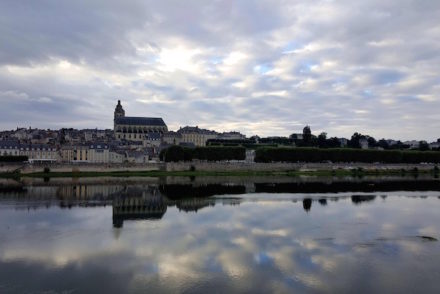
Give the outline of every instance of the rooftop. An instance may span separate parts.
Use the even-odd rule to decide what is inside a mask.
[[[154,126],[166,126],[166,125],[162,118],[142,117],[120,117],[115,119],[115,123],[117,124],[128,125],[135,125]]]
[[[191,133],[206,134],[210,134],[214,135],[218,133],[217,132],[205,129],[199,128],[198,126],[194,127],[190,126],[187,126],[183,127],[182,129],[182,127],[176,132],[179,133]]]

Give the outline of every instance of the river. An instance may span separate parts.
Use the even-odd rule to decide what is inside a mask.
[[[108,178],[0,180],[0,293],[275,293],[440,293],[440,224],[440,180],[428,177],[345,178],[233,177],[195,178]]]

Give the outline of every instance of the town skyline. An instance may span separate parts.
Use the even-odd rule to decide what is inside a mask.
[[[172,132],[181,130],[182,128],[195,127],[205,131],[215,132],[219,134],[224,133],[232,133],[236,132],[248,138],[253,136],[266,137],[284,137],[288,138],[295,134],[301,134],[306,126],[310,128],[309,124],[304,125],[297,130],[293,130],[287,135],[279,135],[275,134],[264,136],[260,134],[254,134],[250,135],[236,130],[217,129],[206,127],[202,125],[195,124],[193,125],[180,125],[174,128],[169,128],[168,131]],[[317,136],[320,134],[325,133],[328,138],[335,137],[349,139],[353,134],[358,133],[363,135],[370,136],[376,139],[383,139],[392,141],[409,142],[418,142],[423,141],[437,143],[440,139],[435,137],[433,140],[426,139],[412,138],[403,140],[399,138],[387,137],[383,137],[379,138],[374,136],[367,132],[360,132],[355,130],[347,136],[335,136],[326,132],[326,130],[314,130],[313,134]],[[12,129],[0,129],[0,132],[15,131],[20,129],[24,129],[31,128],[29,129],[50,130],[59,131],[63,129],[91,130],[110,130],[114,129],[114,125],[111,127],[100,128],[98,127],[89,127],[79,128],[75,127],[43,128],[28,126],[30,127],[18,126]],[[116,105],[121,107],[121,101],[119,98]],[[134,115],[133,117],[143,118],[145,116],[139,115]],[[111,122],[115,123],[116,119],[116,115]],[[126,112],[121,108],[124,116]],[[159,119],[163,119],[161,117]]]
[[[440,136],[433,135],[432,139],[422,138],[398,138],[391,136],[380,137],[374,136],[372,132],[355,130],[345,136],[339,136],[329,133],[325,129],[319,130],[315,130],[312,125],[308,124],[300,125],[299,123],[295,124],[298,128],[290,131],[288,134],[273,134],[263,135],[256,133],[248,134],[237,129],[216,129],[207,124],[208,125],[198,124],[179,124],[175,127],[167,124],[170,131],[176,131],[184,127],[197,127],[220,133],[237,132],[241,133],[247,137],[257,136],[262,137],[288,137],[294,134],[300,134],[305,126],[311,126],[313,135],[317,136],[322,133],[326,133],[328,137],[334,137],[350,139],[350,138],[354,133],[358,133],[378,139],[394,140],[403,142],[406,141],[416,141],[437,142]],[[45,130],[52,130],[57,131],[63,129],[92,130],[96,129],[101,130],[113,130],[114,117],[111,121],[111,125],[103,127],[94,126],[96,127],[89,126],[83,127],[68,126],[52,127],[27,126],[19,125],[12,128],[0,128],[0,132],[9,131],[14,131],[20,129],[28,129],[26,128]],[[144,115],[140,114],[132,116],[136,117],[143,117]],[[120,99],[116,101],[121,101]]]

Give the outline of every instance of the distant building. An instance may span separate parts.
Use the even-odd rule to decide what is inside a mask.
[[[254,135],[250,137],[250,140],[258,144],[261,138],[257,135]]]
[[[164,133],[162,139],[163,143],[167,144],[168,145],[179,145],[182,141],[182,134],[173,131],[169,131],[169,132]]]
[[[340,143],[340,147],[346,147],[348,144],[348,139],[344,138],[338,138],[338,140]]]
[[[89,146],[85,145],[71,145],[69,146],[63,146],[61,149],[61,157],[62,161],[67,162],[89,162]]]
[[[93,133],[89,131],[85,132],[84,133],[84,138],[86,142],[91,142],[93,139]]]
[[[46,145],[30,145],[28,146],[23,146],[20,152],[20,155],[23,155],[28,157],[29,162],[55,162],[59,160],[59,155],[58,151],[54,147]]]
[[[294,133],[290,135],[289,138],[295,140],[303,140],[303,134],[301,133]]]
[[[152,150],[149,150],[149,148],[144,149],[146,150],[141,151],[137,151],[131,150],[126,152],[126,161],[132,163],[147,163],[152,158],[153,152]]]
[[[393,146],[398,144],[398,141],[391,139],[387,139],[386,141],[388,145],[389,146]]]
[[[418,149],[420,145],[420,141],[412,140],[411,141],[407,141],[403,142],[403,144],[408,145],[410,149]]]
[[[239,140],[246,139],[246,136],[240,133],[241,132],[232,131],[230,132],[224,132],[220,134],[219,133],[217,137],[218,139],[227,140]]]
[[[436,141],[438,142],[433,142],[429,144],[430,149],[439,149],[440,147],[440,142]]]
[[[146,143],[146,146],[151,147],[151,146],[155,147],[159,147],[159,146],[161,143],[163,134],[156,132],[152,132],[145,134],[145,138],[144,142]]]
[[[359,139],[359,144],[361,149],[368,149],[369,146],[368,139],[364,138],[360,138],[362,139]]]
[[[115,109],[114,114],[114,132],[116,140],[121,140],[123,139],[128,140],[148,142],[154,141],[156,137],[150,134],[153,133],[157,133],[160,137],[164,133],[168,131],[168,129],[165,123],[162,118],[144,117],[129,117],[125,116],[125,112],[121,104],[121,100],[118,100],[118,103]]]
[[[196,146],[206,146],[206,144],[207,140],[211,139],[215,139],[219,136],[217,132],[205,129],[202,129],[197,126],[195,127],[188,126],[181,128],[176,132],[182,135],[182,139],[181,143],[192,143]]]
[[[21,146],[18,141],[12,141],[8,140],[10,141],[0,141],[0,156],[19,156],[20,154],[20,150]]]
[[[24,140],[31,139],[31,135],[29,133],[28,135],[28,130],[24,128],[19,128],[21,129],[18,129],[10,136],[17,139],[18,140]]]
[[[125,158],[125,154],[122,152],[118,152],[114,150],[111,150],[110,146],[104,143],[93,143],[91,144],[77,145],[63,146],[61,149],[61,159],[63,162],[80,163],[120,163],[124,162]]]

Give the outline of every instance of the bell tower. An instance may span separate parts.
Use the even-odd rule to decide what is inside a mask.
[[[117,121],[116,123],[117,118],[124,117],[125,117],[125,112],[121,104],[121,102],[122,101],[118,100],[118,103],[115,109],[114,114],[114,130],[116,133]]]
[[[115,109],[114,114],[114,119],[121,117],[125,117],[125,112],[121,104],[121,102],[122,101],[118,100],[118,103]]]

